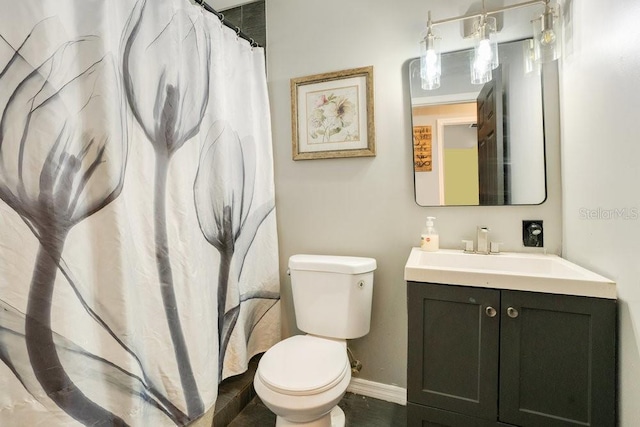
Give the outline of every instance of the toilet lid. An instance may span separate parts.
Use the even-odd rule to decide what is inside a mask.
[[[284,340],[276,344],[264,354],[259,363],[258,373],[263,383],[268,387],[277,392],[292,395],[306,395],[319,393],[331,388],[343,379],[349,370],[349,365],[346,355],[345,343],[338,341],[305,335],[298,335]]]

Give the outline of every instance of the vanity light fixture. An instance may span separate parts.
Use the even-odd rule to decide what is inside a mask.
[[[559,7],[550,5],[549,0],[545,0],[545,9],[542,15],[533,21],[534,33],[534,57],[537,62],[546,63],[554,61],[560,57],[561,51],[561,45],[560,41],[561,37]]]
[[[427,33],[421,42],[421,52],[420,57],[421,85],[423,89],[428,90],[436,89],[440,87],[441,65],[441,53],[439,47],[439,38],[434,35],[432,31],[431,13],[429,10],[428,15]]]
[[[474,19],[473,34],[475,41],[474,54],[470,62],[471,84],[484,84],[492,79],[492,72],[499,64],[498,52],[496,36],[497,32],[496,18],[491,15],[513,9],[527,7],[541,4],[545,6],[544,13],[532,21],[534,29],[534,58],[536,63],[553,61],[559,59],[561,51],[560,47],[561,33],[559,14],[560,9],[558,5],[552,6],[549,0],[531,0],[486,11],[484,4],[485,0],[482,0],[482,12],[463,15],[432,22],[430,10],[428,13],[427,30],[426,36],[421,41],[421,70],[422,88],[426,90],[436,89],[440,86],[441,70],[440,53],[438,46],[440,38],[433,34],[433,27],[441,24],[470,19]]]
[[[496,18],[488,16],[484,14],[475,22],[474,35],[475,43],[474,50],[474,54],[470,64],[471,84],[483,84],[489,82],[492,78],[492,70],[498,67],[499,63],[496,35]]]

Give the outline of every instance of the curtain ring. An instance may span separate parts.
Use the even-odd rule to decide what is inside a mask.
[[[241,30],[237,25],[235,29],[236,31],[236,38],[238,39],[240,36]]]
[[[252,38],[250,38],[249,43],[250,41],[250,45],[252,49],[255,48],[259,46],[257,42]]]
[[[219,12],[219,16],[218,17],[222,24],[223,23],[224,23],[225,18],[223,13]]]

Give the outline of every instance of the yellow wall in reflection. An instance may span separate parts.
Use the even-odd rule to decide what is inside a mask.
[[[478,158],[477,147],[470,149],[444,149],[444,177],[445,205],[478,205],[479,201],[478,166]]]

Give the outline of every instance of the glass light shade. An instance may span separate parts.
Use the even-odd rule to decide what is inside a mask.
[[[490,63],[491,69],[498,68],[499,62],[498,49],[496,28],[497,22],[495,17],[487,16],[482,16],[476,21],[474,54],[473,63],[486,62]]]
[[[421,85],[424,90],[433,90],[440,87],[441,65],[441,53],[439,47],[439,38],[437,38],[429,31],[425,37],[421,42],[420,61],[420,65]]]
[[[470,65],[471,84],[484,84],[492,80],[492,72],[491,63],[481,58],[476,59],[475,55],[471,58]]]
[[[561,31],[558,7],[551,6],[547,4],[545,7],[545,12],[537,19],[533,21],[534,39],[534,53],[536,62],[545,63],[555,61],[561,56]]]

